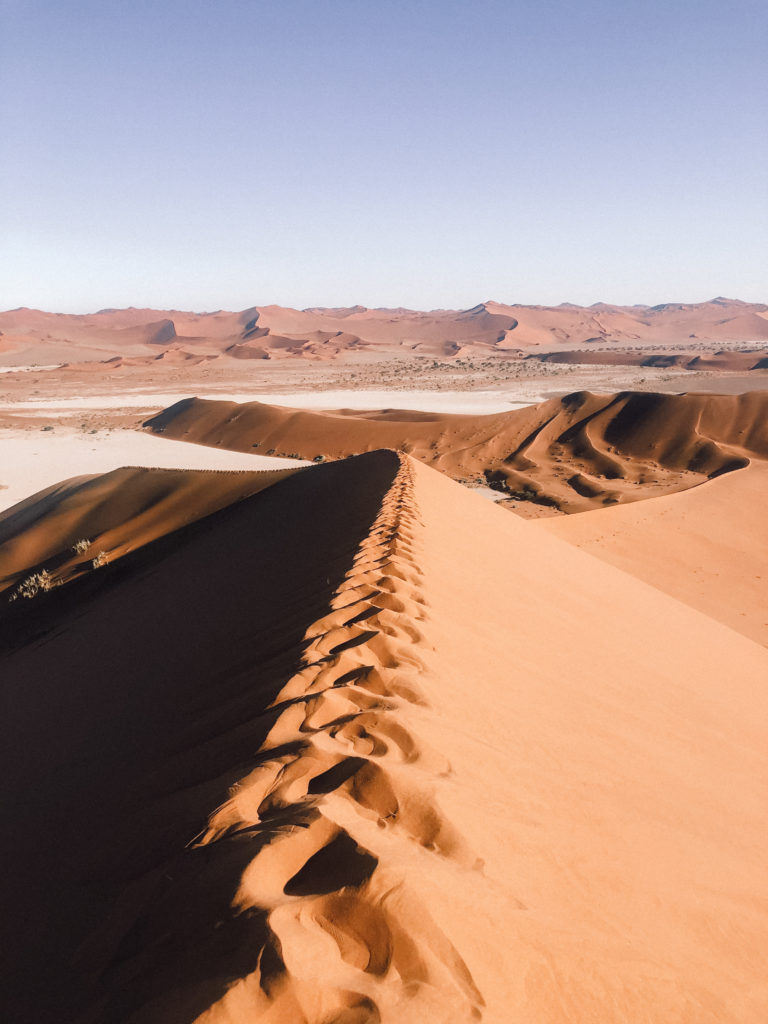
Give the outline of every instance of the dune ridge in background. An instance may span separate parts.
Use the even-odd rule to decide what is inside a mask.
[[[768,653],[760,645],[636,578],[501,510],[412,458],[380,451],[298,472],[33,600],[7,605],[0,620],[2,779],[6,823],[14,838],[3,873],[18,882],[5,892],[0,924],[11,955],[4,999],[15,1021],[237,1024],[247,1021],[367,1024],[463,1023],[688,1021],[692,1024],[763,1024],[768,994],[760,953],[768,937],[765,890],[766,699]],[[126,539],[141,521],[127,503],[124,522],[110,527]],[[746,475],[738,472],[699,489],[703,493]]]
[[[546,354],[590,345],[585,362],[598,362],[598,348],[607,345],[606,363],[612,363],[611,348],[652,350],[671,356],[671,364],[685,369],[699,349],[727,346],[721,361],[727,370],[730,348],[748,348],[756,358],[736,361],[739,369],[764,368],[768,354],[768,305],[718,297],[705,303],[619,306],[603,303],[582,307],[566,303],[553,307],[514,305],[488,301],[466,310],[369,309],[362,307],[298,310],[272,305],[256,306],[237,312],[196,313],[176,310],[112,309],[84,315],[59,314],[24,308],[0,312],[1,348],[20,362],[58,362],[87,365],[111,360],[113,367],[214,360],[225,363],[235,360],[337,360],[399,355],[455,359],[470,355],[520,357],[534,349]],[[674,362],[680,348],[689,353],[684,360]]]
[[[662,394],[631,392],[605,395],[580,392],[525,408],[486,416],[472,416],[390,410],[365,413],[346,411],[320,413],[250,402],[242,404],[187,398],[145,422],[148,428],[167,437],[263,454],[294,455],[304,458],[337,458],[385,447],[404,451],[457,480],[487,483],[520,502],[516,511],[578,512],[688,488],[724,472],[746,466],[751,458],[768,459],[768,391],[740,395]]]
[[[545,362],[579,365],[630,366],[683,369],[693,371],[698,370],[747,371],[768,369],[768,350],[755,348],[747,351],[729,349],[711,352],[704,355],[647,353],[641,350],[614,352],[603,349],[593,350],[572,349],[564,351],[556,351],[528,356]]]

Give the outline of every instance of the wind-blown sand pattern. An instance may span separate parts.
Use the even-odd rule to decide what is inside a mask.
[[[153,517],[131,502],[127,478],[93,483],[121,557],[33,598],[0,605],[0,771],[5,821],[14,841],[4,849],[1,931],[7,950],[0,1005],[8,1019],[31,1024],[299,1024],[462,1024],[466,1022],[763,1024],[768,997],[761,952],[768,941],[765,822],[768,650],[692,606],[497,507],[410,456],[381,450],[285,475],[249,496],[232,485],[233,502],[179,528],[173,495],[193,483],[179,475]],[[77,527],[52,519],[48,553]],[[99,509],[75,488],[78,527]],[[738,469],[690,493],[724,488],[751,472]],[[47,521],[25,509],[36,552]],[[26,542],[18,529],[14,559]]]

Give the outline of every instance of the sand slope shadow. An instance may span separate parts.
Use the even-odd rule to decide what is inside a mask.
[[[399,469],[395,454],[382,452],[300,473],[64,587],[8,607],[0,623],[1,730],[0,774],[7,841],[3,852],[2,937],[5,950],[1,1003],[5,1019],[24,1022],[191,1020],[221,995],[230,981],[255,967],[266,932],[264,913],[231,914],[227,906],[245,868],[266,838],[249,832],[235,842],[196,849],[187,845],[234,781],[249,769],[280,713],[267,710],[300,663],[307,623],[325,614]]]

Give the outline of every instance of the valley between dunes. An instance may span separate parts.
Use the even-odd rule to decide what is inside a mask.
[[[324,456],[321,464],[256,473],[130,469],[63,482],[0,515],[0,776],[7,835],[2,867],[2,1015],[21,1024],[466,1024],[762,1024],[766,1017],[768,720],[765,582],[768,578],[766,393],[729,396],[580,394],[485,418],[397,412],[319,414],[267,406],[188,400],[154,417],[149,428],[179,439],[279,455]],[[514,508],[577,513],[528,522],[456,482],[491,482]],[[29,601],[18,589],[30,578],[38,589]]]

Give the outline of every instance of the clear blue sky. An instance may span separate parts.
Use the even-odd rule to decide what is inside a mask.
[[[764,0],[628,0],[461,0],[83,0],[0,0],[0,309],[24,304],[73,313],[126,304],[205,310],[274,302],[293,306],[349,304],[466,307],[486,298],[522,303],[699,301],[717,294],[768,302],[768,6]]]

